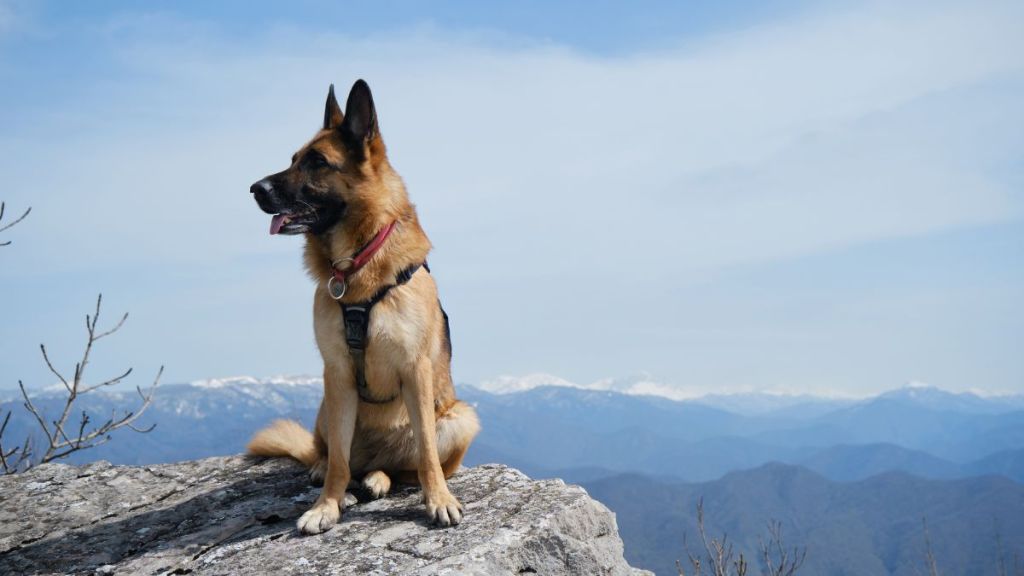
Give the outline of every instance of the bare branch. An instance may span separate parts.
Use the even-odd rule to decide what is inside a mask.
[[[91,338],[94,335],[96,326],[99,318],[102,300],[102,293],[99,293],[98,296],[95,311],[92,317],[92,323],[89,329]],[[87,314],[87,324],[89,321],[89,317]]]
[[[111,436],[108,435],[96,441],[91,443],[87,446],[77,447],[68,447],[60,452],[56,452],[52,459],[55,460],[63,458],[73,453],[83,449],[97,447],[106,443],[111,440]]]
[[[703,499],[698,501],[696,515],[698,537],[703,547],[703,552],[694,553],[689,547],[685,534],[683,544],[692,573],[687,573],[682,561],[676,560],[676,567],[679,576],[703,576],[705,569],[708,576],[746,576],[750,567],[746,558],[742,552],[737,553],[725,534],[720,538],[709,538],[706,531]],[[762,573],[765,576],[794,576],[803,565],[807,554],[807,548],[787,548],[783,538],[782,523],[774,520],[768,522],[767,540],[760,538]]]
[[[748,564],[742,553],[741,553],[737,559],[734,564],[735,572],[737,576],[745,576],[747,572],[748,568]]]
[[[47,366],[52,373],[59,378],[62,383],[69,392],[71,391],[71,387],[65,377],[62,376],[59,371],[56,370],[49,358],[44,344],[40,344],[40,348],[44,359]],[[78,375],[78,371],[76,366],[76,379]]]
[[[59,417],[52,420],[52,429],[37,406],[32,401],[23,383],[19,381],[25,407],[35,418],[47,440],[47,447],[36,463],[32,462],[31,435],[27,436],[24,447],[5,450],[0,443],[0,464],[6,473],[16,472],[24,466],[48,462],[65,457],[74,452],[102,445],[111,439],[111,433],[120,428],[127,428],[138,433],[147,433],[155,429],[155,424],[145,427],[134,425],[151,404],[153,395],[165,368],[160,366],[152,385],[145,391],[136,385],[141,404],[134,410],[126,410],[120,417],[117,410],[112,410],[111,417],[99,425],[91,427],[93,420],[87,411],[82,410],[77,432],[72,436],[68,430],[68,419],[78,397],[97,389],[114,385],[124,380],[133,372],[132,367],[114,377],[90,386],[83,385],[83,380],[93,346],[96,341],[118,331],[124,324],[128,315],[124,314],[112,328],[103,332],[97,332],[102,302],[102,293],[97,298],[95,312],[86,316],[87,340],[80,360],[76,363],[73,378],[69,381],[56,369],[48,354],[45,345],[39,345],[45,362],[52,373],[58,377],[67,391],[67,397]],[[0,440],[7,425],[9,413],[0,427]],[[11,463],[10,458],[17,453],[18,463]]]
[[[932,546],[926,518],[922,518],[923,531],[925,543],[925,561],[929,576],[939,576],[939,573]]]
[[[98,294],[94,315],[86,315],[86,326],[88,337],[84,351],[80,361],[76,363],[73,382],[64,385],[68,388],[68,397],[61,415],[54,423],[56,427],[62,433],[77,396],[84,391],[90,390],[81,388],[84,371],[88,363],[92,347],[96,340],[95,334],[101,308],[102,294]],[[88,419],[86,417],[80,428],[79,437],[75,440],[70,440],[65,437],[65,442],[58,442],[57,433],[50,435],[50,445],[43,457],[41,462],[47,462],[55,458],[58,451],[67,446],[75,445],[81,448],[85,443],[82,439],[82,432]],[[112,380],[118,381],[121,377]],[[92,388],[105,385],[101,384]]]
[[[78,434],[75,443],[76,448],[81,447],[83,440],[83,436],[84,430],[90,419],[87,413],[83,410]]]
[[[157,387],[164,371],[164,366],[161,365],[156,375],[152,384],[149,389],[148,393],[144,394],[141,388],[137,386],[136,389],[143,401],[145,406],[148,406]]]
[[[148,428],[138,428],[133,425],[129,423],[125,426],[138,433],[145,434],[151,432],[156,427],[156,423],[151,424]]]
[[[101,333],[94,336],[93,339],[95,341],[112,334],[119,330],[124,324],[128,317],[128,313],[126,312],[114,327],[106,331]]]
[[[120,375],[100,383],[80,389],[78,393],[83,394],[87,393],[95,389],[116,384],[131,374],[134,368],[130,368]]]
[[[55,428],[60,437],[64,438],[64,441],[69,443],[72,442],[68,438],[63,429],[62,425],[56,421],[54,421]]]
[[[696,554],[691,551],[684,535],[684,545],[690,565],[693,569],[693,576],[702,576],[704,568],[707,567],[709,576],[745,576],[749,565],[741,552],[734,560],[734,546],[728,542],[728,535],[723,535],[721,539],[713,538],[709,539],[705,530],[703,499],[697,503],[697,521],[698,533],[703,549],[703,554]],[[676,565],[679,576],[687,576],[681,562],[677,561]]]
[[[133,423],[147,410],[151,403],[153,394],[165,367],[161,366],[154,381],[153,385],[149,388],[148,393],[144,393],[141,388],[137,386],[137,391],[142,399],[142,403],[136,411],[128,411],[119,419],[114,415],[100,426],[87,433],[85,431],[85,427],[88,422],[88,416],[83,411],[83,420],[77,437],[70,442],[61,442],[54,445],[54,456],[50,459],[56,459],[67,455],[74,451],[94,447],[106,442],[109,438],[94,442],[96,438],[109,435],[109,433],[122,427],[126,427],[140,433],[147,433],[153,430],[157,424],[153,424],[147,428],[137,428]]]
[[[32,436],[27,434],[23,446],[16,446],[8,450],[3,449],[0,445],[0,462],[3,468],[3,474],[7,475],[16,473],[23,469],[28,469],[26,463],[30,462],[32,452],[31,447]],[[5,424],[11,413],[9,411],[6,419],[5,417]],[[18,457],[12,461],[13,456]]]
[[[0,425],[0,465],[2,465],[4,474],[8,474],[12,473],[12,468],[8,459],[13,456],[18,452],[19,448],[16,446],[8,451],[3,448],[3,436],[11,416],[11,412],[9,410],[5,415],[2,425]],[[0,216],[2,216],[2,212],[0,212]]]
[[[768,524],[768,542],[760,538],[761,559],[768,576],[793,576],[803,564],[806,558],[807,550],[795,547],[790,550],[785,545],[783,536],[782,523],[776,520],[770,520]]]
[[[18,470],[25,469],[31,465],[31,460],[33,452],[32,439],[32,435],[27,435],[24,443],[18,454],[18,460],[14,466],[14,470]]]
[[[49,441],[52,443],[52,437],[43,417],[39,411],[31,401],[22,381],[19,380],[19,386],[24,400],[23,404],[36,419]]]
[[[31,207],[29,207],[21,216],[6,225],[0,227],[0,232],[6,231],[23,220],[31,211]],[[0,222],[2,222],[3,217],[5,210],[5,204],[2,202],[0,202]],[[10,241],[0,243],[0,246],[6,246],[12,242]]]

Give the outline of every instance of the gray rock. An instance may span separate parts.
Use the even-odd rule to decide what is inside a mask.
[[[467,516],[461,525],[443,530],[427,525],[418,487],[405,487],[378,501],[357,492],[360,502],[347,509],[339,525],[319,536],[301,536],[293,524],[316,498],[320,489],[310,486],[304,468],[290,461],[257,459],[239,456],[142,467],[120,467],[101,462],[81,467],[58,464],[42,465],[22,474],[0,477],[0,574],[464,574],[477,575],[530,574],[644,574],[625,563],[613,513],[578,488],[557,480],[533,481],[517,471],[497,464],[460,470],[448,483],[465,507]]]

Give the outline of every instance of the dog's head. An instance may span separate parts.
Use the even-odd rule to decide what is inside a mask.
[[[349,214],[367,209],[367,205],[384,200],[372,196],[381,190],[372,180],[380,180],[386,161],[386,153],[378,128],[376,113],[369,87],[362,79],[352,86],[343,114],[331,86],[328,94],[322,130],[308,143],[292,156],[291,165],[285,170],[268,176],[251,185],[250,191],[261,209],[272,216],[270,233],[291,235],[303,233],[320,234],[329,230]]]

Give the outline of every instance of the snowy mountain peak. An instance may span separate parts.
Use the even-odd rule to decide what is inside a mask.
[[[674,400],[682,400],[694,398],[696,394],[678,387],[660,382],[648,373],[642,372],[633,376],[624,378],[607,378],[586,384],[575,383],[560,377],[543,373],[535,373],[520,377],[505,375],[481,383],[475,386],[480,389],[493,394],[512,394],[547,386],[571,388],[595,391],[607,391],[640,396],[658,396]]]
[[[997,413],[1024,408],[1024,396],[1017,394],[1011,394],[1003,395],[979,393],[975,391],[957,392],[948,391],[936,386],[914,381],[907,384],[901,388],[884,393],[867,401],[879,400],[912,404],[939,411],[955,411],[973,413]]]
[[[279,375],[266,378],[257,378],[250,376],[238,376],[191,381],[190,385],[194,387],[211,389],[237,387],[256,386],[322,386],[322,378],[304,375]]]
[[[500,395],[505,394],[510,394],[527,391],[539,387],[551,386],[577,388],[584,387],[554,375],[539,373],[534,373],[523,376],[517,376],[503,375],[491,380],[480,382],[476,387],[487,392]]]

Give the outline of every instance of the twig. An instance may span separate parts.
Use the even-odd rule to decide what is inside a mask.
[[[1001,531],[997,517],[993,519],[995,544],[996,544],[996,560],[997,576],[1009,576],[1006,560],[1004,545]]]
[[[19,380],[19,387],[24,400],[23,404],[36,419],[46,435],[48,440],[52,443],[52,437],[50,436],[48,427],[47,427],[43,418],[39,411],[32,402],[28,394],[22,381]]]
[[[800,550],[797,546],[791,550],[787,549],[784,543],[782,523],[776,520],[770,520],[768,524],[768,541],[760,540],[761,558],[768,576],[793,576],[806,560],[807,549]]]
[[[2,443],[3,434],[6,430],[11,414],[9,410],[5,415],[2,425],[0,425],[0,464],[2,464],[4,474],[8,474],[11,473],[11,466],[7,459],[16,454],[19,448],[16,446],[9,451],[5,450]]]
[[[704,551],[703,555],[694,554],[689,548],[684,534],[684,548],[687,554],[689,562],[694,571],[693,576],[702,576],[704,567],[708,567],[710,576],[730,576],[731,567],[735,576],[745,576],[749,565],[741,552],[734,561],[734,549],[732,544],[728,542],[728,536],[724,534],[720,540],[713,537],[709,540],[705,529],[703,499],[699,499],[697,506],[697,520],[698,532]],[[677,560],[676,565],[679,576],[687,576],[681,563]]]
[[[0,227],[0,233],[12,227],[22,221],[31,211],[31,207],[29,207],[21,216],[6,225]],[[0,221],[2,221],[5,210],[5,204],[2,202],[0,202]],[[10,241],[0,243],[0,246],[6,246],[12,242]]]
[[[48,356],[45,346],[42,344],[40,344],[40,348],[45,362],[50,371],[59,379],[68,391],[70,391],[71,387],[66,379],[60,372],[56,370]]]
[[[120,329],[128,318],[128,313],[126,312],[114,327],[106,331],[101,333],[94,336],[93,340],[96,341],[112,334]],[[99,300],[97,306],[97,318],[99,311]],[[95,321],[94,326],[95,328]]]
[[[162,377],[164,366],[160,367],[152,384],[144,393],[142,387],[136,387],[141,403],[135,410],[125,411],[120,417],[115,409],[103,424],[90,428],[93,419],[83,409],[75,436],[70,436],[67,429],[69,417],[78,397],[89,392],[121,382],[132,373],[132,367],[117,376],[92,385],[83,385],[85,370],[89,363],[93,346],[97,341],[118,331],[124,324],[128,315],[124,314],[113,327],[105,331],[97,331],[102,301],[102,293],[97,298],[94,314],[86,315],[87,340],[81,358],[75,365],[74,376],[69,380],[54,366],[44,345],[40,345],[42,356],[48,368],[64,385],[67,395],[60,415],[48,424],[41,410],[32,400],[23,383],[19,381],[24,407],[34,417],[46,440],[46,448],[36,463],[31,460],[31,434],[27,437],[24,447],[5,451],[0,443],[0,464],[6,474],[18,471],[26,462],[29,466],[62,458],[74,452],[102,445],[111,439],[110,434],[120,428],[127,428],[138,433],[147,433],[155,429],[155,424],[145,428],[134,425],[151,404],[153,395]],[[8,413],[0,427],[0,440],[5,430],[11,413]],[[10,457],[18,454],[18,463],[11,464]]]
[[[131,374],[134,368],[128,368],[125,372],[120,375],[95,385],[82,388],[77,394],[84,394],[101,387],[109,386],[119,382]]]
[[[929,572],[929,576],[939,576],[938,569],[932,546],[926,518],[922,518],[923,531],[926,549],[925,552],[925,556],[926,566]]]

